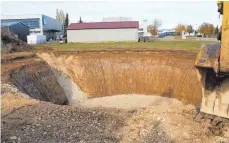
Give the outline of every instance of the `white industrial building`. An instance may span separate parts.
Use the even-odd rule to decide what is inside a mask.
[[[114,42],[123,41],[138,41],[138,34],[139,22],[137,21],[120,21],[116,22],[102,22],[82,23],[71,23],[67,29],[67,41],[70,42],[101,42],[116,41]]]
[[[14,22],[20,22],[24,24],[29,27],[30,36],[31,35],[43,35],[47,38],[45,39],[48,40],[52,39],[53,40],[59,38],[62,31],[62,24],[58,21],[55,19],[42,14],[36,14],[34,15],[2,15],[1,18],[1,22],[7,23]]]

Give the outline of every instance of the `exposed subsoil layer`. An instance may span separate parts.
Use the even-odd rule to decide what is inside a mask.
[[[84,52],[61,52],[39,53],[39,56],[45,60],[55,71],[60,71],[74,81],[80,89],[90,97],[95,97],[108,96],[122,94],[130,94],[159,95],[167,97],[173,97],[178,99],[187,103],[196,104],[200,103],[201,99],[201,87],[196,75],[194,65],[196,54],[192,52],[179,50],[154,50],[150,51],[116,51]]]
[[[39,54],[44,60],[35,57],[10,60],[2,65],[2,89],[1,93],[2,105],[2,127],[2,142],[85,142],[89,143],[94,142],[159,142],[163,143],[172,142],[229,142],[226,138],[215,137],[204,133],[202,125],[192,120],[196,113],[195,104],[199,104],[201,100],[200,88],[193,65],[196,55],[194,52],[185,51],[151,50],[153,51],[119,51],[73,52],[40,52]],[[82,105],[80,106],[69,106],[64,104]],[[146,96],[148,95],[159,95],[157,96]],[[189,105],[183,103],[193,103]]]
[[[46,62],[36,57],[29,58],[25,57],[24,58],[24,59],[9,61],[9,63],[5,63],[1,65],[2,73],[2,79],[3,83],[7,83],[15,85],[21,91],[33,98],[39,100],[51,102],[57,104],[66,104],[68,103],[67,99],[63,90],[60,86],[50,68],[46,63]]]

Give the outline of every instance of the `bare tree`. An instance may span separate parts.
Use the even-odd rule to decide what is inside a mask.
[[[161,20],[157,19],[154,19],[152,24],[148,26],[148,32],[149,32],[154,36],[156,36],[158,32],[158,31],[162,24]]]
[[[65,19],[65,15],[63,10],[58,10],[57,8],[56,13],[56,18],[62,25],[62,31],[64,31],[64,25]]]

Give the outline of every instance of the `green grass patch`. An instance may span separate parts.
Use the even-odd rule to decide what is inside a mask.
[[[68,50],[66,51],[73,50],[101,50],[120,49],[152,49],[156,48],[159,49],[184,49],[198,51],[202,44],[206,44],[215,43],[217,42],[201,41],[155,41],[153,42],[145,42],[147,43],[141,42],[122,42],[116,43],[112,42],[108,43],[78,43],[58,44],[39,44],[34,46],[37,48],[39,48],[50,47],[56,50]]]

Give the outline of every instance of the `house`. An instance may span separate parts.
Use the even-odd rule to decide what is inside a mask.
[[[67,41],[70,42],[101,42],[116,41],[114,42],[123,41],[133,41],[137,42],[138,40],[138,34],[139,22],[137,21],[117,21],[115,22],[100,22],[80,23],[71,23],[67,28]]]
[[[21,40],[26,42],[27,40],[27,35],[29,35],[29,27],[24,24],[20,22],[2,22],[1,24],[1,28],[13,34],[18,38]]]

